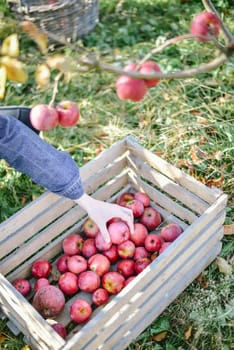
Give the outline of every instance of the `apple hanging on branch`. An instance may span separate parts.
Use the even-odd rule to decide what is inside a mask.
[[[207,0],[202,0],[205,11],[194,16],[189,28],[189,33],[167,40],[161,45],[152,50],[138,62],[134,62],[123,68],[119,68],[113,65],[102,62],[98,54],[90,53],[82,48],[65,40],[56,34],[39,30],[33,23],[26,21],[22,22],[22,27],[37,44],[41,52],[45,57],[45,62],[38,66],[35,75],[36,81],[39,86],[47,86],[50,80],[50,71],[56,69],[60,73],[56,76],[54,85],[53,95],[49,106],[54,107],[55,96],[58,90],[58,83],[61,78],[67,79],[71,79],[73,74],[78,71],[85,72],[91,69],[95,69],[99,71],[105,71],[117,75],[116,88],[117,96],[121,99],[136,102],[141,101],[151,88],[157,86],[162,79],[184,79],[192,77],[201,73],[209,72],[224,64],[234,53],[234,38],[220,17],[211,1]],[[156,62],[152,60],[152,56],[160,52],[168,46],[176,44],[183,40],[195,40],[204,44],[208,41],[213,43],[214,47],[219,50],[219,55],[209,62],[197,67],[171,72],[163,72],[160,67],[160,62]],[[4,68],[4,72],[0,72],[1,79],[0,90],[4,90],[6,79],[9,79],[10,73],[19,74],[22,79],[26,80],[27,78],[21,67],[14,66],[6,67],[9,60],[9,50],[4,50],[4,57],[1,57],[1,69]],[[47,48],[48,37],[76,52],[75,59],[68,58],[59,54],[48,56],[48,46]],[[60,124],[65,127],[74,126],[80,117],[76,115],[75,121],[68,124],[60,119]],[[222,33],[225,40],[225,45],[219,40],[219,34]],[[4,95],[3,91],[0,97]]]

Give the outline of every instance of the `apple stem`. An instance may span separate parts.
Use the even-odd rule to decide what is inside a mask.
[[[53,90],[52,97],[49,103],[49,107],[53,107],[55,102],[56,96],[58,92],[58,89],[59,81],[62,77],[64,74],[63,72],[59,72],[56,76],[54,80],[54,85]]]

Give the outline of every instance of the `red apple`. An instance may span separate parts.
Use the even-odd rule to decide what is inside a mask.
[[[68,271],[67,262],[69,256],[65,255],[61,255],[63,256],[60,256],[56,262],[56,266],[59,272],[62,273],[66,272]]]
[[[172,244],[172,242],[164,242],[164,244],[163,242],[159,251],[159,254],[163,253],[165,249],[166,250],[168,247],[168,246]]]
[[[140,220],[140,222],[146,226],[148,230],[153,230],[160,225],[161,221],[162,221],[160,213],[155,209],[152,207],[146,207],[142,215],[139,220]]]
[[[30,114],[30,121],[33,127],[38,130],[43,131],[50,130],[54,128],[58,125],[58,113],[56,109],[47,105],[42,104],[38,104],[31,109]]]
[[[96,235],[95,239],[95,243],[96,247],[98,250],[103,252],[104,251],[110,249],[110,248],[112,244],[111,240],[108,242],[106,242],[102,234],[100,232]]]
[[[143,214],[144,210],[144,206],[142,202],[136,199],[133,199],[133,200],[126,203],[125,206],[126,207],[132,210],[134,218],[138,218],[139,217]]]
[[[135,268],[135,273],[138,274],[142,272],[151,262],[150,258],[141,258],[135,261],[135,263],[134,270]]]
[[[61,101],[56,108],[58,113],[58,121],[61,127],[72,127],[75,125],[76,125],[80,118],[80,112],[78,106],[75,102],[67,100],[63,101]]]
[[[97,225],[91,218],[87,218],[82,227],[83,231],[87,237],[92,238],[96,238],[94,237],[98,234],[99,230],[98,226]]]
[[[17,291],[21,293],[23,296],[27,296],[30,293],[31,289],[31,285],[29,281],[30,280],[28,280],[24,278],[22,278],[15,280],[13,283],[13,285]]]
[[[84,240],[79,234],[71,234],[64,238],[64,239],[62,243],[63,250],[65,254],[70,256],[72,255],[76,255],[81,253]]]
[[[148,230],[144,224],[140,223],[134,223],[134,232],[132,233],[130,233],[130,238],[134,243],[137,246],[143,246],[145,241],[145,239],[148,234]]]
[[[89,258],[88,263],[88,268],[92,271],[96,272],[100,277],[105,273],[109,271],[110,267],[110,262],[108,258],[102,254],[97,253]]]
[[[103,288],[99,288],[93,292],[92,297],[92,302],[97,306],[99,306],[107,303],[109,299],[109,293]]]
[[[116,89],[117,95],[120,99],[124,99],[130,100],[135,102],[140,101],[144,97],[147,92],[147,86],[144,80],[142,79],[137,79],[130,77],[126,75],[122,75],[118,77],[116,84]],[[137,68],[137,64],[130,64],[125,67],[124,70],[129,72],[133,71]]]
[[[120,260],[117,265],[117,272],[118,272],[126,278],[130,277],[131,276],[135,275],[135,264],[134,260],[130,259],[122,259],[124,260]]]
[[[70,308],[70,316],[73,321],[77,323],[83,323],[87,321],[91,317],[92,313],[92,308],[88,301],[87,301],[83,299],[76,299],[72,304]]]
[[[159,66],[153,61],[147,61],[143,63],[142,63],[139,70],[139,73],[144,74],[152,74],[156,72],[161,72],[161,70]],[[154,87],[155,86],[159,83],[160,79],[161,78],[156,78],[154,79],[144,79],[145,82],[148,88]]]
[[[51,317],[55,317],[59,315],[63,309],[65,305],[65,298],[63,293],[60,289],[55,286],[51,285],[47,285],[49,286],[44,286],[39,289],[35,294],[32,303],[35,308],[42,316],[47,318]]]
[[[136,248],[134,243],[130,240],[127,240],[117,245],[117,250],[119,257],[124,259],[128,258],[132,258],[133,257],[135,252],[135,248]]]
[[[121,194],[117,199],[116,203],[121,206],[125,206],[127,202],[128,202],[134,199],[134,194],[130,192],[125,192]]]
[[[47,278],[51,274],[52,268],[52,264],[47,260],[40,259],[38,260],[37,260],[33,263],[31,271],[33,276],[36,278],[43,278],[41,277]]]
[[[98,274],[96,272],[92,271],[84,271],[79,275],[79,279],[78,283],[80,290],[85,291],[83,292],[91,293],[93,292],[100,287],[100,278]]]
[[[107,221],[107,228],[111,223],[121,221],[121,218],[115,217],[111,218],[111,219]]]
[[[190,32],[195,36],[196,40],[201,41],[206,41],[210,40],[208,35],[218,36],[220,29],[220,21],[218,17],[214,13],[210,12],[203,12],[195,16],[191,23],[190,28]]]
[[[65,294],[69,295],[73,294],[77,292],[79,288],[78,285],[78,276],[73,273],[69,271],[67,272],[66,272],[59,277],[58,283],[59,287]]]
[[[118,254],[117,247],[116,245],[112,244],[112,245],[109,249],[102,252],[102,254],[106,256],[109,259],[110,263],[114,263],[118,260],[119,256]]]
[[[161,241],[160,237],[156,234],[152,233],[150,233],[146,238],[144,243],[145,247],[148,252],[152,252],[159,251],[161,247]]]
[[[95,244],[95,239],[93,238],[89,238],[85,240],[83,244],[82,251],[82,255],[87,258],[88,258],[97,253],[97,248]]]
[[[51,327],[64,339],[66,338],[67,334],[66,328],[65,327],[62,323],[58,322],[56,322],[52,324]]]
[[[110,235],[111,241],[114,244],[119,244],[129,239],[130,235],[130,232],[128,226],[125,222],[121,221],[117,222],[114,222],[109,225],[108,230]]]
[[[102,285],[105,290],[110,294],[115,294],[119,293],[124,286],[125,280],[125,279],[119,272],[115,271],[109,271],[102,276]]]
[[[150,206],[150,199],[148,195],[146,193],[139,191],[140,192],[136,192],[134,195],[134,198],[142,202],[145,208],[146,207]]]
[[[131,276],[129,277],[125,280],[124,287],[128,285],[132,280],[134,280],[136,276]]]
[[[36,293],[38,289],[39,290],[42,287],[48,285],[50,285],[50,281],[46,278],[42,278],[44,277],[37,279],[35,282],[34,286],[34,290]]]
[[[88,267],[87,260],[81,255],[72,255],[74,256],[70,256],[67,261],[68,270],[71,272],[76,273],[74,274],[79,274],[84,271],[87,270],[87,265]]]
[[[181,227],[177,224],[176,223],[172,223],[167,225],[162,228],[160,234],[165,241],[170,242],[174,241],[176,238],[180,236],[180,235],[183,231]]]
[[[136,260],[140,259],[141,258],[145,258],[149,256],[149,252],[147,251],[145,247],[141,246],[137,246],[139,247],[136,247],[133,259]]]

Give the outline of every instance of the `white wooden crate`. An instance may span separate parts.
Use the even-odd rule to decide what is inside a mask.
[[[227,196],[215,188],[208,188],[193,178],[141,146],[131,137],[127,137],[99,155],[80,169],[85,191],[98,199],[106,201],[115,201],[120,194],[126,191],[145,191],[150,197],[152,206],[159,210],[163,218],[163,224],[170,222],[177,222],[185,229],[182,235],[116,296],[112,297],[108,304],[95,310],[91,319],[84,326],[78,326],[68,334],[66,342],[55,332],[25,298],[14,289],[11,282],[17,278],[29,277],[32,264],[37,258],[53,259],[62,253],[61,242],[68,234],[79,231],[86,217],[86,213],[72,201],[47,192],[0,225],[0,306],[7,316],[25,336],[32,347],[39,350],[70,350],[74,349],[78,350],[122,350],[128,346],[197,276],[204,269],[213,261],[220,251]],[[68,310],[73,299],[70,299],[58,319],[66,325],[70,322]]]

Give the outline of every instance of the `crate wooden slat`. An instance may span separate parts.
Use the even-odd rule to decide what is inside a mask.
[[[192,282],[201,271],[211,263],[220,252],[227,197],[220,190],[207,187],[144,148],[133,137],[127,137],[112,146],[80,169],[85,191],[100,200],[114,202],[121,193],[128,191],[145,191],[150,197],[152,206],[159,210],[163,219],[162,226],[170,222],[178,222],[184,230],[183,234],[126,287],[117,295],[112,297],[108,304],[95,310],[90,321],[84,325],[75,327],[64,342],[57,334],[26,300],[10,285],[16,278],[29,276],[33,261],[40,258],[54,260],[62,251],[62,240],[70,233],[79,232],[87,214],[72,201],[47,192],[0,225],[0,306],[6,315],[26,337],[29,343],[35,350],[96,350],[123,350]],[[70,305],[75,296],[66,302],[65,308],[58,318],[67,325],[71,322],[68,313]],[[90,294],[83,297],[90,299]]]

